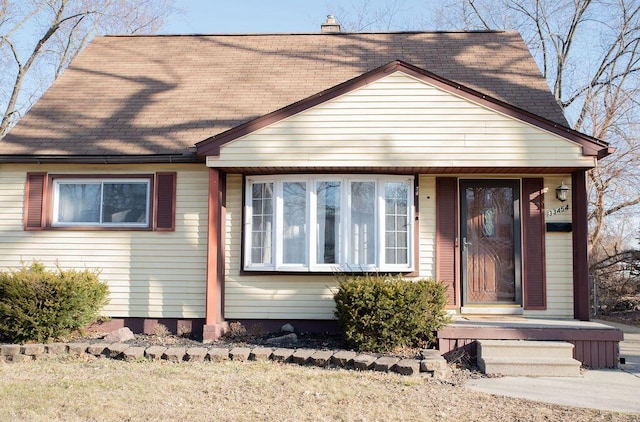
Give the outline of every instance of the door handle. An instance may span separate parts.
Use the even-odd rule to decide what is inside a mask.
[[[465,237],[463,237],[463,242],[462,240],[463,245],[463,249],[464,247],[465,249],[472,244],[471,242],[467,242],[467,238]]]

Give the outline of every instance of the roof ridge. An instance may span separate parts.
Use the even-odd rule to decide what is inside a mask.
[[[355,35],[373,35],[416,34],[479,34],[518,33],[516,30],[434,30],[432,31],[382,31],[360,32],[336,32],[332,33],[310,32],[306,32],[296,33],[292,32],[272,33],[196,33],[174,34],[111,34],[101,35],[97,37],[128,38],[143,38],[166,37],[193,37],[202,36],[211,37],[216,36],[227,37],[236,36],[240,37],[245,36],[309,36],[328,35],[332,36]]]

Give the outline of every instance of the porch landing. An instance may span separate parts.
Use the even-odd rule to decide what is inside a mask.
[[[565,341],[574,345],[573,358],[592,369],[605,368],[617,368],[619,363],[619,342],[623,340],[622,330],[597,322],[581,321],[565,319],[558,319],[552,320],[505,316],[454,316],[450,324],[438,331],[438,344],[440,353],[450,360],[458,353],[464,352],[475,360],[477,352],[477,340],[526,340],[549,341]]]

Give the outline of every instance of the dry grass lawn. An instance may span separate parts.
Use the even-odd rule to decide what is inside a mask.
[[[545,421],[589,421],[638,420],[638,416],[566,407],[488,395],[466,390],[461,386],[420,378],[403,377],[398,375],[340,370],[329,370],[268,362],[185,363],[149,362],[129,363],[104,359],[83,361],[58,358],[52,360],[0,365],[0,420],[80,420],[113,421],[136,420],[242,421],[263,420],[292,421],[371,421],[418,420],[471,421],[480,420]]]

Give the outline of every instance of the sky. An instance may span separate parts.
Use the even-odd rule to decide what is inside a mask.
[[[423,10],[428,4],[432,4],[434,0],[182,0],[175,2],[175,7],[183,12],[171,17],[169,23],[161,33],[170,34],[206,34],[229,33],[282,33],[319,32],[321,24],[325,21],[328,14],[333,13],[340,21],[340,15],[355,15],[357,10],[361,10],[366,3],[370,10],[381,10],[389,6],[397,12],[397,22],[407,22],[407,17]]]

